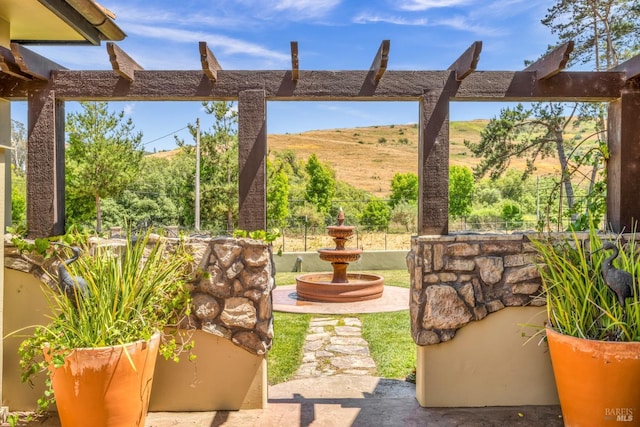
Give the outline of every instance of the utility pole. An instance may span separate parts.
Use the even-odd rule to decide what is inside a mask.
[[[198,117],[196,120],[196,161],[195,184],[195,231],[200,234],[200,121]]]

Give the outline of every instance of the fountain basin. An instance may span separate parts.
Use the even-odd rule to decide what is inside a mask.
[[[320,259],[326,261],[334,263],[348,263],[357,261],[360,257],[362,253],[361,249],[351,249],[338,250],[330,248],[322,248],[318,250]]]
[[[384,286],[384,278],[378,275],[365,273],[347,273],[347,283],[332,283],[333,273],[309,273],[296,277],[296,291],[299,298],[311,301],[324,302],[348,302],[363,301],[375,299],[382,297]]]

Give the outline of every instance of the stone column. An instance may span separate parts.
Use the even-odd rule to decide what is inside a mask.
[[[249,231],[266,229],[266,166],[267,144],[266,119],[266,99],[264,90],[249,90],[240,92],[238,104],[238,117],[239,127],[238,131],[239,155],[239,228]]]

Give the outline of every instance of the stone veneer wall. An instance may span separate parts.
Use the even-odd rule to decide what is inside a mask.
[[[472,235],[418,236],[412,238],[411,250],[406,258],[411,280],[411,291],[410,306],[412,337],[417,345],[424,346],[451,340],[458,329],[473,321],[480,320],[492,313],[510,306],[539,306],[545,304],[544,300],[538,297],[541,290],[541,279],[534,263],[536,251],[526,235]]]
[[[193,301],[191,323],[201,330],[227,339],[253,354],[263,355],[271,348],[273,335],[273,322],[271,293],[275,284],[271,246],[254,239],[221,237],[208,239],[189,239],[185,244],[194,257],[193,273],[191,281]],[[11,242],[11,236],[5,235],[5,267],[33,274],[43,282],[50,286],[55,286],[55,280],[51,273],[56,271],[56,260],[52,258],[45,260],[41,257],[30,254],[21,254]],[[100,245],[125,246],[125,241],[121,239],[93,239],[90,244]],[[168,238],[168,245],[176,245],[180,241],[175,238]],[[154,241],[160,237],[154,234],[150,240]]]

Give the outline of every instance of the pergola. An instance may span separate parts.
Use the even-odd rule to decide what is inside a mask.
[[[238,102],[239,140],[239,227],[246,230],[265,229],[266,223],[267,101],[416,101],[419,105],[419,235],[445,235],[448,231],[449,101],[604,101],[609,103],[608,219],[613,231],[629,230],[640,213],[640,201],[636,173],[640,168],[640,90],[637,79],[640,74],[640,55],[607,72],[563,72],[574,43],[566,43],[522,71],[477,71],[482,44],[476,41],[445,70],[431,71],[387,71],[391,41],[383,40],[368,69],[347,71],[301,70],[299,66],[298,42],[291,42],[291,70],[223,70],[205,42],[199,42],[200,68],[187,71],[145,70],[113,42],[106,44],[113,70],[97,71],[67,70],[14,42],[0,57],[0,97],[11,99],[28,99],[27,219],[30,237],[64,234],[64,151],[64,106],[66,101],[102,100],[107,101],[191,101],[232,100]]]

